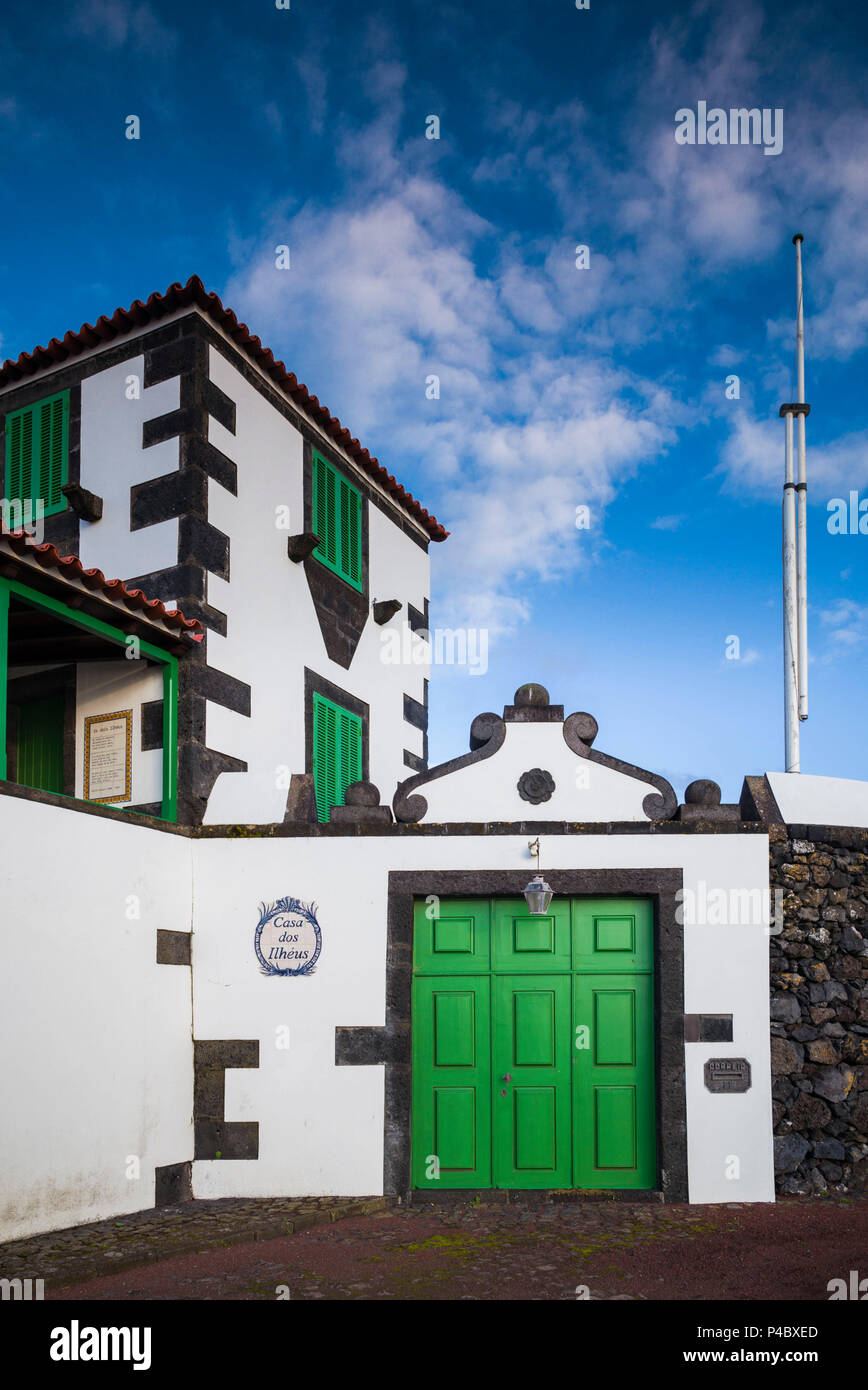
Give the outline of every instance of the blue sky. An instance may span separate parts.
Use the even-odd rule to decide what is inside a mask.
[[[868,330],[868,114],[863,97],[867,18],[847,4],[683,4],[494,0],[438,4],[291,0],[291,6],[74,0],[51,13],[13,2],[1,13],[0,134],[7,199],[0,248],[0,356],[11,356],[197,272],[454,534],[433,552],[432,626],[488,630],[488,672],[435,668],[431,696],[431,760],[462,752],[473,715],[508,703],[517,684],[541,680],[558,703],[596,715],[599,748],[669,776],[679,792],[691,777],[714,777],[736,799],[743,775],[783,766],[779,508],[784,446],[778,404],[793,397],[794,231],[805,233],[811,718],[802,728],[802,771],[868,778],[864,712],[868,664],[868,536],[828,534],[827,500],[868,489],[864,401]],[[675,144],[675,110],[698,104],[783,109],[783,148]],[[275,246],[290,246],[291,270],[275,269]],[[141,139],[124,139],[127,115],[140,116]],[[739,376],[740,399],[725,399],[727,375]],[[440,118],[440,140],[424,138],[430,115]],[[577,244],[590,247],[589,268],[575,267]],[[590,507],[589,528],[575,528],[576,507]],[[429,375],[440,376],[440,399],[426,398]],[[740,659],[725,658],[729,636],[739,637]]]

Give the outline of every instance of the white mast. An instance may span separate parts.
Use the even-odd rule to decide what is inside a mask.
[[[803,234],[797,234],[792,238],[796,248],[797,286],[797,401],[781,405],[779,414],[785,419],[785,477],[783,499],[783,589],[785,705],[785,767],[787,772],[798,773],[800,769],[799,723],[808,717],[807,683],[808,663],[807,643],[806,460],[805,420],[810,411],[804,392],[804,329],[801,248]],[[793,458],[793,416],[798,418],[798,481],[794,479]]]

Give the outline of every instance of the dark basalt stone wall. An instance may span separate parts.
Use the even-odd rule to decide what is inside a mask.
[[[776,1185],[780,1192],[868,1191],[868,831],[815,826],[774,826],[770,828],[771,884],[782,891],[783,928],[770,937],[772,1086]]]

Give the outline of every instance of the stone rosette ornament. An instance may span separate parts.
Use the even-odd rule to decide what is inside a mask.
[[[550,799],[555,789],[554,779],[548,771],[538,768],[534,768],[522,774],[517,784],[518,793],[522,799],[532,804],[537,805]]]

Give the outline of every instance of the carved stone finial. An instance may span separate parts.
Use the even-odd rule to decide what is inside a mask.
[[[721,787],[712,780],[704,779],[698,779],[690,783],[685,790],[685,803],[689,805],[718,806],[721,802]]]
[[[346,806],[373,807],[380,806],[380,794],[378,789],[372,782],[358,781],[348,786],[345,793],[345,802]]]
[[[494,712],[485,712],[476,716],[471,725],[469,744],[471,751],[475,751],[486,745],[503,723],[502,719]]]
[[[514,704],[516,708],[539,707],[547,707],[550,703],[550,697],[548,691],[541,685],[532,683],[523,685],[514,694]]]
[[[349,785],[346,790],[344,805],[333,807],[330,814],[331,823],[338,825],[389,824],[393,821],[390,807],[380,805],[380,794],[378,788],[370,782],[358,781]]]
[[[570,737],[577,739],[588,748],[592,746],[598,732],[598,724],[594,716],[586,712],[577,712],[570,715],[565,722],[565,737],[569,743]]]

